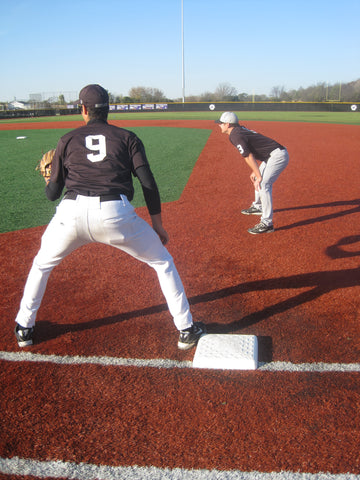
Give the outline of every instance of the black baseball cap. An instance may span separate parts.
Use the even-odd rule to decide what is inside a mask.
[[[79,96],[79,100],[76,102],[81,105],[85,105],[87,107],[91,107],[100,108],[109,106],[109,97],[108,93],[104,88],[97,84],[91,84],[86,86],[81,90]]]

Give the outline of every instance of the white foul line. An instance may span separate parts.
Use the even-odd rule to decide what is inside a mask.
[[[64,478],[80,480],[140,480],[207,480],[360,480],[360,475],[347,473],[339,474],[320,472],[314,474],[284,471],[278,472],[261,472],[257,471],[245,472],[237,470],[226,471],[208,470],[187,470],[179,468],[171,469],[162,469],[154,467],[94,465],[90,464],[61,461],[43,461],[13,457],[11,458],[0,458],[0,472],[6,474],[38,477],[43,478]],[[96,364],[106,366],[123,366],[161,368],[192,368],[192,361],[179,361],[167,359],[133,359],[102,356],[71,356],[47,355],[28,352],[8,352],[0,351],[0,360],[18,362],[47,362],[66,365]],[[295,364],[288,362],[271,362],[260,364],[258,370],[272,372],[360,372],[360,364],[353,363],[349,364],[337,363],[332,364],[324,363],[309,363]]]
[[[180,361],[169,359],[140,359],[122,358],[106,356],[78,356],[31,353],[32,352],[14,352],[0,351],[0,360],[19,362],[46,362],[64,365],[70,365],[93,364],[107,366],[134,367],[143,368],[147,367],[154,368],[192,368],[192,361]],[[308,363],[274,362],[264,363],[259,362],[259,371],[280,372],[360,372],[360,363],[324,363],[320,362]]]
[[[63,478],[81,480],[193,480],[314,480],[360,480],[360,475],[346,473],[342,474],[321,473],[304,473],[283,471],[266,473],[257,471],[244,472],[237,470],[224,471],[212,470],[189,470],[178,468],[171,469],[165,468],[130,466],[111,466],[59,461],[42,461],[13,457],[11,458],[0,458],[0,472],[11,475],[32,476],[43,478]]]

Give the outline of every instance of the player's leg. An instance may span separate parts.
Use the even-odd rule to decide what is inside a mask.
[[[175,325],[179,331],[191,326],[193,322],[188,302],[181,279],[175,266],[173,259],[167,250],[162,244],[157,234],[147,222],[139,217],[125,196],[123,201],[101,203],[102,224],[95,233],[92,229],[92,236],[98,241],[117,247],[137,259],[149,265],[156,271],[161,288],[164,295],[170,312],[173,317]]]
[[[259,193],[260,195],[262,206],[262,213],[261,222],[270,227],[273,223],[273,212],[272,189],[274,183],[287,165],[289,160],[288,152],[285,150],[276,149],[270,156],[266,164],[264,161],[264,170],[261,172],[262,176],[261,188]]]
[[[85,243],[84,240],[77,239],[76,222],[76,215],[74,207],[74,201],[70,200],[63,200],[57,208],[57,212],[52,219],[42,237],[40,249],[35,257],[25,285],[23,296],[20,305],[20,309],[16,318],[16,323],[25,328],[31,328],[35,325],[36,316],[45,292],[49,276],[54,267],[60,263],[68,254]]]
[[[255,190],[254,189],[255,194],[255,198],[250,207],[246,209],[241,210],[241,213],[245,215],[256,215],[261,216],[262,214],[262,206],[261,199],[259,191]],[[265,165],[263,161],[260,165],[259,170],[262,176],[262,170],[263,172]]]
[[[255,199],[252,205],[261,212],[262,212],[262,204],[260,192],[261,191],[255,190]],[[261,162],[259,169],[261,175],[263,178],[264,171],[266,167],[266,163],[265,162]]]

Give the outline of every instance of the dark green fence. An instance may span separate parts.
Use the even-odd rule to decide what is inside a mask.
[[[110,105],[110,113],[146,111],[152,112],[157,111],[182,112],[211,111],[266,111],[321,112],[360,112],[360,103],[340,102],[314,102],[310,103],[296,102],[196,102],[174,103],[170,102],[169,103],[153,104],[132,104]],[[21,110],[4,110],[0,111],[0,119],[24,118],[71,115],[79,113],[79,108],[48,108]]]

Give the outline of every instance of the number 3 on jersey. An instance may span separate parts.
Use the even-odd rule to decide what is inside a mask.
[[[104,135],[88,135],[85,139],[86,148],[94,152],[87,155],[88,160],[92,162],[99,162],[103,160],[106,156],[106,139]]]

